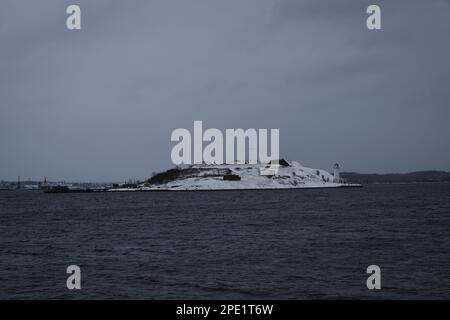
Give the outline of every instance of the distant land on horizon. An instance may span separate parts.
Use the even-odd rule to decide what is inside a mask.
[[[345,179],[350,183],[368,184],[381,183],[416,183],[439,182],[450,182],[450,172],[435,170],[429,170],[425,171],[418,171],[407,173],[392,173],[382,174],[368,173],[346,172],[341,172],[341,177]],[[114,182],[77,182],[73,181],[69,183],[80,185],[107,185]],[[0,180],[0,188],[17,184],[17,181]],[[37,180],[27,180],[29,179],[20,181],[22,185],[33,185],[42,182]],[[141,180],[144,181],[149,178],[146,178]],[[48,182],[57,182],[58,180]]]
[[[427,171],[418,171],[407,173],[396,173],[380,174],[366,173],[346,172],[342,172],[340,176],[352,183],[368,184],[379,183],[415,183],[438,182],[450,182],[450,172],[433,170],[429,170]]]

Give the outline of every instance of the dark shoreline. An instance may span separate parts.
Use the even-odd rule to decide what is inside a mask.
[[[165,189],[143,190],[116,190],[118,191],[113,190],[95,191],[78,191],[78,190],[63,192],[44,192],[47,193],[51,193],[55,194],[62,193],[119,193],[140,193],[163,192],[217,192],[230,191],[228,192],[235,191],[276,191],[299,190],[326,189],[339,189],[358,188],[362,188],[362,185],[349,185],[351,186],[328,187],[313,187],[291,188],[254,188],[248,189],[250,188],[242,189],[207,189],[187,190]]]
[[[62,190],[54,191],[42,190],[31,189],[33,190],[21,189],[0,189],[0,193],[3,192],[12,192],[16,191],[27,192],[39,192],[56,194],[61,193],[96,193],[115,192],[119,193],[140,192],[200,192],[204,191],[208,192],[221,191],[271,191],[288,190],[309,189],[307,190],[316,189],[339,189],[356,188],[360,188],[373,185],[417,185],[440,184],[446,184],[450,183],[450,181],[417,181],[415,182],[384,182],[362,183],[348,186],[330,187],[314,187],[292,188],[267,188],[235,189],[221,189],[199,190],[179,190],[165,189],[143,190],[137,190],[129,191],[125,190],[111,191],[111,189],[105,190],[92,189],[74,190]]]

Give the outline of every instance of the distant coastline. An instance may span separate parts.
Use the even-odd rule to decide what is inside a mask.
[[[350,183],[363,184],[361,185],[380,184],[392,184],[415,183],[450,183],[450,172],[442,171],[435,171],[432,170],[428,171],[419,171],[407,173],[398,173],[380,174],[368,173],[346,172],[341,172],[341,177],[345,179]],[[82,188],[88,188],[95,189],[112,187],[114,183],[112,182],[85,183],[81,182],[73,182],[72,185]],[[17,189],[17,181],[8,181],[0,180],[0,191],[9,191]],[[22,190],[36,190],[41,181],[29,180],[21,181]],[[28,187],[30,186],[36,186],[36,188]]]
[[[342,172],[341,176],[350,182],[355,183],[366,184],[383,184],[406,183],[427,183],[446,182],[450,182],[450,172],[442,171],[418,171],[407,173],[400,173],[378,174],[368,174],[352,172]]]

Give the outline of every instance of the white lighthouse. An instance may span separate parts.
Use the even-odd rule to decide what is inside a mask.
[[[340,167],[338,163],[335,163],[333,167],[333,182],[338,183],[342,182],[340,180]]]

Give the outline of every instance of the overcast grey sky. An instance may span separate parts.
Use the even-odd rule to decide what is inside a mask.
[[[336,160],[348,171],[373,172],[401,172],[429,169],[450,169],[450,2],[446,0],[413,1],[287,0],[141,0],[123,1],[113,0],[77,1],[43,0],[39,1],[0,0],[0,179],[42,178],[84,181],[118,181],[130,178],[146,178],[154,171],[170,168],[171,132],[177,128],[193,129],[193,120],[203,120],[205,128],[280,128],[280,151],[283,156],[312,167],[329,169]],[[366,7],[371,4],[380,4],[382,11],[382,31],[369,31],[366,27]],[[82,31],[66,30],[66,6],[79,3],[82,10]]]

